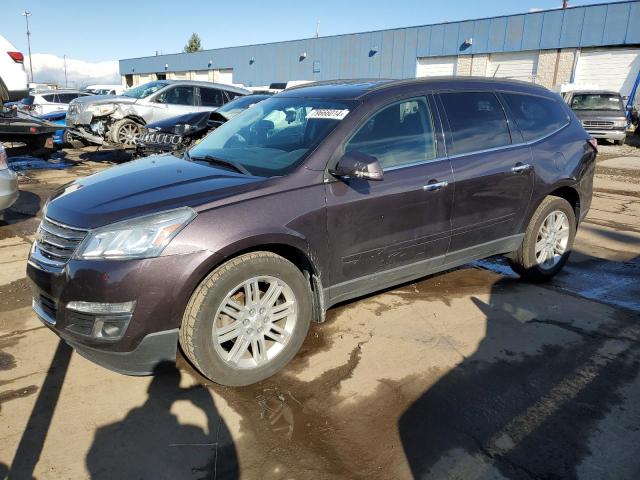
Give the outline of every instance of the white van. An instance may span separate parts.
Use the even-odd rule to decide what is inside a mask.
[[[0,103],[11,101],[17,101],[25,97],[28,92],[28,81],[26,72],[24,68],[24,56],[10,42],[0,35]]]

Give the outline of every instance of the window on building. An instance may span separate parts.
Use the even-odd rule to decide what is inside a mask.
[[[213,107],[217,107],[223,105],[225,101],[224,95],[222,91],[218,89],[200,87],[200,92],[201,102],[202,106]]]
[[[426,102],[422,99],[412,99],[396,103],[385,108],[372,116],[347,143],[345,151],[358,151],[376,157],[384,168],[399,166],[429,160],[436,157],[436,148],[433,124],[429,108]]]
[[[492,93],[486,92],[461,92],[440,94],[451,129],[452,144],[448,149],[449,154],[461,154],[503,146],[511,144],[511,137],[504,111],[496,96]]]
[[[502,93],[511,111],[515,121],[526,141],[530,141],[544,136],[557,130],[568,123],[569,118],[560,101],[538,96],[514,93]]]

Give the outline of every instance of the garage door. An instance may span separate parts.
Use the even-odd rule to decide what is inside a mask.
[[[416,77],[449,76],[455,75],[457,62],[457,57],[453,56],[449,56],[447,57],[425,57],[417,58]]]
[[[195,71],[191,72],[191,78],[192,80],[201,81],[209,81],[209,71],[205,70],[203,71]]]
[[[225,84],[229,84],[229,85],[233,83],[233,69],[221,69],[217,70],[214,70],[214,82]]]
[[[490,77],[504,78],[508,78],[532,82],[535,77],[536,69],[538,61],[538,51],[525,51],[523,52],[513,52],[492,54],[489,59],[486,75]]]
[[[578,59],[574,81],[578,85],[588,85],[593,88],[597,88],[618,91],[624,96],[628,96],[640,69],[640,48],[628,49],[582,50]]]

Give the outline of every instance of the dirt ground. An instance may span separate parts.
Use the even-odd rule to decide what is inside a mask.
[[[72,352],[33,315],[24,274],[26,259],[44,200],[56,187],[112,165],[110,152],[67,151],[67,158],[79,162],[71,169],[30,171],[21,178],[21,198],[0,222],[0,478],[78,479],[83,478],[162,479],[402,479],[406,478],[461,479],[636,479],[640,476],[640,148],[603,145],[599,156],[593,206],[577,237],[574,252],[565,270],[548,285],[523,284],[500,258],[488,259],[330,309],[327,323],[313,326],[302,350],[284,372],[255,386],[228,389],[206,382],[180,357],[175,368],[153,377],[127,377],[102,369]]]

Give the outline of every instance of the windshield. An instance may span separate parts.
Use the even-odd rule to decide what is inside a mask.
[[[134,98],[142,99],[154,93],[169,84],[167,82],[159,81],[151,82],[126,90],[122,95]]]
[[[248,96],[239,97],[217,109],[216,112],[221,113],[228,119],[232,118],[253,105],[261,101],[270,97],[269,95],[246,95]]]
[[[283,98],[275,97],[263,101],[246,110],[208,135],[188,153],[192,158],[209,156],[239,165],[255,176],[277,176],[287,174],[332,131],[354,106],[354,102],[343,102],[298,98]]]
[[[574,110],[596,110],[619,111],[624,111],[621,97],[616,94],[577,94],[573,96],[571,103],[571,108]]]

